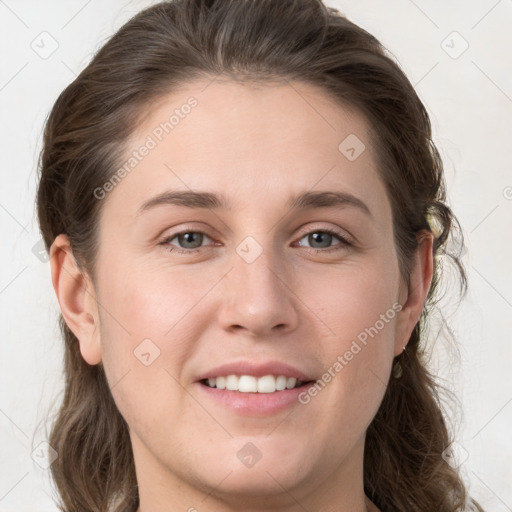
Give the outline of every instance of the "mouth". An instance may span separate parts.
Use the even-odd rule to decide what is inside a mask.
[[[202,385],[215,389],[233,391],[241,393],[251,393],[270,394],[300,388],[311,384],[313,380],[302,380],[295,377],[291,377],[284,375],[273,375],[271,374],[258,377],[253,375],[238,375],[232,374],[228,375],[206,378],[199,381]]]
[[[296,367],[278,360],[271,361],[239,360],[223,364],[196,376],[195,383],[200,394],[213,405],[228,411],[232,414],[247,417],[269,417],[282,413],[289,408],[300,405],[299,396],[305,391],[307,387],[317,382],[312,373],[300,370]]]

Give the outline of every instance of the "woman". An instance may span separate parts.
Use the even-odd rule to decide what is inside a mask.
[[[158,4],[138,14],[118,31],[58,99],[47,121],[37,202],[40,226],[50,257],[53,283],[61,309],[61,326],[66,346],[66,393],[49,441],[59,455],[51,468],[65,511],[243,510],[454,511],[472,508],[461,478],[448,457],[451,440],[438,400],[438,389],[423,360],[423,326],[432,311],[441,274],[438,260],[457,221],[446,203],[442,164],[432,140],[428,114],[408,80],[375,38],[317,0],[272,1],[180,0]],[[455,254],[463,290],[467,276]]]

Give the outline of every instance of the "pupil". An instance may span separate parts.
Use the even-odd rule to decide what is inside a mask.
[[[203,236],[199,233],[194,233],[191,232],[183,234],[182,233],[180,243],[184,243],[188,248],[195,248],[200,246],[201,244],[202,239],[199,237]],[[194,238],[198,237],[199,243],[197,243],[197,239],[196,238],[196,243],[194,246]],[[188,246],[186,245],[190,243],[192,243],[193,247]]]
[[[316,244],[316,242],[322,243],[322,238],[325,237],[323,241],[327,241],[327,244],[322,245],[322,247],[329,247],[332,236],[328,233],[314,233],[310,236]],[[310,242],[311,244],[311,239]]]

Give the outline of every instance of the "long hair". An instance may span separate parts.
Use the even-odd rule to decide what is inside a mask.
[[[334,9],[326,7],[320,0],[175,0],[156,4],[140,12],[117,31],[71,84],[59,96],[45,124],[37,202],[40,228],[47,250],[59,233],[67,234],[77,263],[94,281],[100,213],[104,201],[99,201],[92,192],[110,179],[122,160],[124,145],[143,114],[144,106],[194,79],[221,75],[235,80],[297,80],[317,86],[341,104],[355,108],[367,118],[377,152],[377,167],[391,203],[394,238],[401,275],[409,283],[412,257],[418,245],[418,233],[425,229],[434,233],[434,275],[422,314],[404,352],[395,358],[403,373],[400,379],[391,378],[379,410],[367,431],[364,458],[364,491],[383,512],[456,512],[470,503],[462,477],[444,456],[452,441],[443,411],[439,386],[426,366],[425,326],[435,307],[442,273],[441,256],[449,257],[457,268],[462,296],[467,289],[467,277],[458,254],[449,254],[446,248],[449,235],[462,234],[458,221],[447,204],[442,160],[433,142],[429,115],[408,79],[378,40]],[[78,341],[60,315],[60,325],[65,345],[65,392],[48,441],[59,454],[50,469],[60,495],[62,511],[134,512],[138,505],[137,481],[127,425],[115,404],[101,363],[92,367],[81,358]]]

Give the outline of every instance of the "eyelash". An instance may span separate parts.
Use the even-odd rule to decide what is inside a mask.
[[[301,246],[314,254],[324,253],[330,253],[345,249],[353,245],[344,235],[333,229],[326,228],[324,229],[315,229],[302,234],[299,241],[306,236],[313,233],[325,233],[334,236],[339,239],[341,243],[336,246],[330,248],[320,249]],[[211,239],[212,237],[201,231],[189,229],[175,233],[162,239],[158,244],[170,252],[176,252],[180,254],[193,254],[204,248],[203,246],[198,248],[190,249],[183,249],[175,246],[171,246],[169,242],[181,235],[191,233],[202,234]]]

